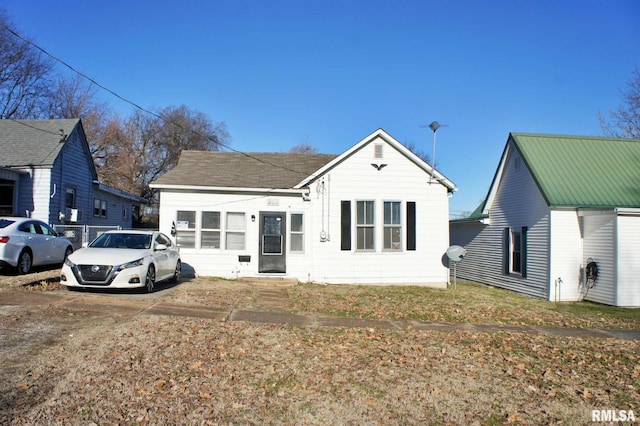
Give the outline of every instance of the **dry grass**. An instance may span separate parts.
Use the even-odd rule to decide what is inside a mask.
[[[299,285],[289,290],[292,309],[299,311],[316,312],[334,316],[384,319],[404,319],[441,322],[482,323],[587,328],[640,329],[640,310],[611,307],[587,302],[565,303],[554,303],[521,295],[505,290],[469,283],[459,283],[456,289],[439,289],[411,286],[337,286]]]
[[[296,327],[288,325],[267,325],[165,316],[99,314],[52,305],[38,308],[6,308],[0,310],[0,424],[236,424],[293,424],[314,425],[337,424],[584,424],[590,422],[592,409],[633,409],[640,415],[640,342],[609,339],[552,337],[543,335],[512,332],[490,334],[459,331],[448,333],[434,331]],[[632,327],[634,319],[607,309],[594,311],[596,318],[589,319],[589,311],[575,310],[475,286],[459,286],[456,293],[426,289],[305,285],[279,289],[288,298],[290,311],[310,311],[349,316],[404,318],[434,320],[528,323],[532,310],[542,309],[539,320],[546,324],[583,324]],[[259,307],[262,287],[232,282],[198,279],[171,290],[164,301],[233,308]]]

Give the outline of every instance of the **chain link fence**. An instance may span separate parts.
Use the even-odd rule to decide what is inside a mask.
[[[103,233],[109,230],[118,230],[122,228],[119,226],[100,226],[78,225],[53,225],[53,227],[58,233],[71,241],[74,249],[76,250],[82,247],[84,243],[89,243]]]

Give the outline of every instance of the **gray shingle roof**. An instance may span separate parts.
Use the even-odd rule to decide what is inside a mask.
[[[32,166],[52,166],[64,144],[62,135],[69,135],[79,123],[79,119],[31,120],[23,120],[1,119],[0,124],[0,166],[5,167]]]
[[[338,156],[337,155],[321,154],[261,153],[222,152],[200,151],[190,151],[184,150],[181,155],[177,166],[154,182],[153,185],[204,186],[240,188],[265,188],[290,189]]]

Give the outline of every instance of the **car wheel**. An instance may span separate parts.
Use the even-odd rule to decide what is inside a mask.
[[[67,257],[73,253],[73,248],[70,246],[66,248],[64,257],[63,262],[67,259]]]
[[[180,281],[181,275],[181,262],[179,259],[176,264],[175,271],[173,276],[170,281],[172,283],[177,283]]]
[[[147,271],[145,282],[145,290],[148,294],[149,293],[153,292],[155,284],[155,270],[153,265],[150,265]]]
[[[24,249],[21,253],[18,259],[17,269],[19,274],[27,274],[31,270],[32,264],[32,256],[30,252]]]

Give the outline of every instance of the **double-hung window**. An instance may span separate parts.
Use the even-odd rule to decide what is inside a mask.
[[[385,201],[384,206],[383,242],[383,250],[402,250],[402,242],[401,238],[402,234],[401,213],[401,202],[395,202]]]
[[[290,222],[290,251],[293,253],[304,253],[304,225],[303,214],[293,214],[292,212]]]
[[[196,211],[177,211],[176,230],[176,245],[183,248],[195,248]]]
[[[221,236],[220,227],[220,212],[214,211],[203,211],[201,217],[200,240],[200,248],[210,248],[219,249]]]
[[[516,274],[525,278],[527,274],[527,241],[528,227],[521,227],[519,228],[505,228],[503,240],[504,241],[503,258],[504,274]]]
[[[237,212],[228,212],[226,216],[226,243],[225,248],[228,250],[245,250],[245,236],[246,228],[245,213]]]
[[[522,257],[521,246],[522,248],[521,239],[522,235],[520,230],[511,229],[511,272],[516,273],[522,273],[521,265],[522,265],[521,261]]]
[[[356,222],[356,249],[363,251],[371,251],[375,250],[375,214],[374,209],[375,205],[374,201],[357,201]]]
[[[94,199],[94,211],[93,213],[94,217],[99,217],[106,218],[107,216],[107,202],[106,200]]]

